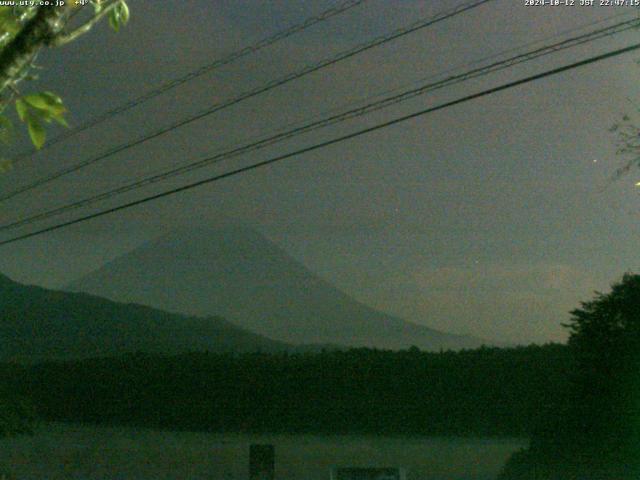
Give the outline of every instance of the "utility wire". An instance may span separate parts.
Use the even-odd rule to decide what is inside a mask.
[[[90,214],[79,218],[54,225],[0,242],[0,247],[9,244],[103,216],[185,191],[282,161],[286,159],[324,148],[354,138],[441,110],[487,96],[577,68],[635,51],[640,49],[640,42],[633,45],[595,56],[521,79],[510,82],[425,109],[341,136],[240,168],[200,180],[189,184]]]
[[[5,201],[25,192],[36,188],[64,176],[78,171],[88,166],[151,140],[224,109],[288,83],[376,47],[387,43],[409,34],[425,28],[480,6],[494,0],[476,0],[458,6],[452,9],[418,21],[409,26],[395,30],[389,34],[378,37],[371,41],[334,56],[272,81],[262,86],[239,95],[219,104],[215,104],[206,110],[162,128],[137,139],[115,147],[94,157],[62,169],[47,176],[0,196],[0,202]]]
[[[634,19],[593,31],[527,52],[478,68],[431,83],[426,84],[380,100],[312,122],[230,150],[157,174],[141,179],[120,187],[69,204],[0,226],[0,231],[6,230],[30,224],[79,208],[131,191],[198,169],[263,148],[317,129],[322,128],[376,111],[403,102],[420,95],[498,71],[566,49],[587,43],[625,31],[640,25],[640,20]]]
[[[626,17],[632,17],[640,22],[640,10],[637,14],[621,13],[613,15],[568,29],[566,29],[551,36],[520,44],[516,46],[478,59],[467,63],[457,65],[440,72],[423,77],[417,80],[387,89],[361,99],[344,104],[325,113],[331,113],[339,111],[346,107],[365,103],[375,98],[380,98],[393,93],[406,89],[409,85],[413,86],[420,85],[424,82],[436,79],[441,78],[445,75],[458,71],[463,68],[468,68],[485,63],[490,60],[501,58],[508,54],[521,51],[526,48],[541,44],[547,40],[554,40],[569,34],[583,30],[590,27],[603,24],[617,18]],[[622,24],[615,24],[610,27],[614,28]],[[316,119],[319,115],[312,117]]]
[[[622,17],[629,17],[630,13],[619,13],[604,18],[561,31],[549,37],[535,40],[477,59],[473,61],[455,65],[442,71],[390,88],[382,90],[377,93],[355,100],[344,103],[338,107],[332,108],[308,117],[308,121],[316,120],[339,112],[343,113],[346,108],[351,108],[357,105],[362,106],[367,104],[373,100],[378,99],[397,92],[402,91],[410,87],[422,86],[425,82],[443,78],[445,75],[478,65],[480,65],[490,60],[501,58],[508,54],[521,51],[526,48],[541,44],[546,40],[554,40],[575,32],[580,31],[593,26],[603,24],[611,20]],[[253,142],[263,137],[267,133],[271,135],[279,134],[287,131],[298,124],[297,120],[296,122],[289,122],[276,129],[270,129],[262,134],[248,137],[244,140]],[[631,14],[632,17],[640,20],[640,14]],[[565,48],[571,47],[576,45],[569,45]],[[617,27],[618,23],[610,28]],[[158,171],[152,175],[160,174]],[[596,33],[592,31],[589,35]]]
[[[111,118],[127,111],[187,82],[206,74],[218,68],[232,63],[244,57],[259,51],[291,36],[360,5],[369,0],[348,0],[328,9],[316,16],[308,18],[300,23],[278,32],[255,43],[233,52],[224,57],[215,60],[183,75],[168,81],[163,84],[101,114],[89,119],[85,122],[52,138],[43,145],[40,150],[31,149],[17,155],[12,161],[16,163],[29,157],[36,153],[98,125]]]

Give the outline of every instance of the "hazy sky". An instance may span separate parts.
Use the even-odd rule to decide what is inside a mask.
[[[609,127],[640,103],[638,54],[620,57],[448,109],[262,169],[97,220],[1,248],[0,271],[19,281],[59,287],[142,242],[178,225],[214,224],[223,216],[254,226],[315,272],[357,298],[380,309],[441,330],[518,342],[562,340],[567,312],[629,270],[638,270],[638,236],[640,229],[639,171],[611,184],[608,179],[621,162]],[[498,0],[344,62],[212,116],[0,205],[1,223],[120,185],[126,181],[197,159],[393,88],[405,87],[453,68],[462,73],[475,60],[537,40],[548,43],[573,35],[563,32],[617,15],[635,14],[631,7],[526,7],[523,0]],[[62,95],[71,110],[70,123],[77,124],[174,77],[293,24],[336,3],[323,0],[260,1],[170,0],[147,2],[131,0],[132,22],[117,35],[104,25],[72,45],[40,55],[42,85]],[[204,76],[16,165],[13,171],[0,177],[2,192],[199,111],[212,104],[420,18],[464,2],[451,0],[371,1],[266,50]],[[555,66],[640,41],[636,30],[415,99],[399,106],[207,168],[104,203],[105,207],[262,159]],[[51,221],[73,218],[89,208]],[[23,150],[23,138],[10,151]]]

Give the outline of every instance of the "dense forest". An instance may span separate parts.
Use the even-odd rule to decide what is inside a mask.
[[[414,348],[402,351],[359,349],[313,353],[228,354],[198,353],[170,356],[139,354],[118,357],[42,363],[34,366],[1,365],[1,382],[6,388],[23,396],[35,407],[39,418],[47,420],[120,424],[178,429],[218,431],[357,433],[390,433],[444,435],[527,435],[558,402],[572,366],[566,346],[552,344],[508,349],[486,348],[457,352],[427,353]]]

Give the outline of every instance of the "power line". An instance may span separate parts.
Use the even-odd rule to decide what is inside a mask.
[[[515,81],[510,82],[425,109],[341,136],[259,162],[179,187],[81,217],[76,219],[61,223],[6,240],[0,242],[0,246],[2,246],[96,218],[172,195],[243,173],[276,163],[292,157],[308,153],[317,150],[419,117],[437,111],[490,95],[528,83],[584,66],[588,65],[640,49],[640,43],[588,58],[574,63],[559,67]]]
[[[157,174],[147,177],[108,191],[69,204],[0,226],[0,231],[27,225],[79,208],[131,191],[225,160],[239,156],[309,132],[370,113],[399,103],[429,92],[492,73],[566,49],[571,48],[635,28],[640,24],[640,20],[633,19],[619,23],[542,47],[456,75],[452,75],[434,83],[428,83],[392,96],[306,124],[236,148]]]
[[[135,140],[122,144],[102,153],[97,156],[60,170],[24,186],[18,188],[6,194],[0,195],[0,202],[5,201],[25,192],[46,184],[63,176],[76,172],[88,166],[151,140],[246,100],[332,65],[364,52],[440,22],[494,0],[476,0],[458,6],[452,9],[418,21],[409,26],[395,30],[389,34],[378,37],[371,41],[309,66],[280,78],[221,103],[212,106],[206,110],[162,128]]]
[[[631,17],[636,20],[640,21],[640,12],[637,14],[629,14],[628,12],[615,14],[604,18],[561,31],[551,36],[527,42],[505,50],[478,59],[467,63],[457,65],[440,72],[426,76],[414,81],[382,91],[374,95],[367,96],[363,101],[368,101],[374,98],[379,98],[392,93],[397,92],[405,88],[409,85],[421,85],[423,82],[435,79],[459,70],[481,64],[487,61],[499,58],[514,52],[522,51],[522,49],[541,44],[546,40],[553,40],[564,36],[596,25],[600,25],[614,19],[622,17]],[[341,108],[362,103],[363,99],[343,105]],[[621,23],[605,28],[616,28]],[[338,111],[339,109],[332,109],[331,112]],[[612,34],[619,33],[614,31]]]
[[[258,42],[231,53],[224,57],[215,60],[183,75],[175,78],[126,102],[88,120],[77,127],[67,130],[46,142],[39,151],[41,151],[88,129],[92,128],[109,119],[125,112],[187,82],[206,74],[220,67],[228,65],[246,56],[257,52],[304,30],[358,6],[369,0],[348,0],[326,10],[318,15],[308,18],[302,22],[263,39]],[[12,162],[18,162],[31,156],[39,150],[30,149],[17,155]]]

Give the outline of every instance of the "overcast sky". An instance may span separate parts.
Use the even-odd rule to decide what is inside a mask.
[[[213,225],[223,217],[255,227],[319,275],[365,303],[410,320],[442,330],[516,342],[564,340],[568,311],[630,270],[638,271],[638,236],[640,229],[639,171],[612,183],[608,179],[624,160],[616,154],[615,137],[607,130],[640,102],[638,54],[630,54],[476,100],[214,184],[2,248],[0,270],[16,280],[58,288],[144,241],[179,225]],[[526,7],[523,0],[496,0],[478,8],[247,101],[0,205],[2,223],[118,186],[127,181],[212,154],[391,89],[409,87],[448,70],[466,71],[472,61],[535,41],[549,43],[598,26],[562,33],[610,17],[636,13],[631,7]],[[76,125],[159,84],[296,23],[336,2],[322,1],[193,0],[131,1],[131,23],[117,35],[104,25],[72,45],[40,55],[42,85],[62,95],[71,112],[70,123]],[[206,75],[20,163],[0,178],[0,191],[6,191],[170,123],[227,98],[411,22],[464,2],[449,0],[368,0],[365,4],[236,63]],[[103,203],[102,208],[247,164],[534,73],[640,41],[636,30],[417,98],[396,107],[210,167]],[[89,207],[38,225],[44,226],[91,211]],[[22,150],[27,142],[20,138],[6,155]],[[2,235],[31,231],[35,226]]]

